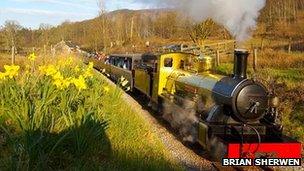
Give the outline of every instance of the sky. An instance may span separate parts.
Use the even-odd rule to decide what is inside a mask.
[[[6,20],[16,20],[24,27],[35,29],[37,29],[41,23],[48,24],[55,26],[65,21],[80,21],[93,18],[98,15],[98,9],[97,0],[0,0],[0,25],[3,25]],[[106,4],[106,10],[111,11],[119,9],[143,9],[150,8],[145,4],[139,2],[141,1],[134,0],[105,0]]]

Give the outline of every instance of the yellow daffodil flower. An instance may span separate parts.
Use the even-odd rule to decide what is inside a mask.
[[[107,92],[111,91],[110,90],[110,88],[108,87],[104,87],[104,90]]]
[[[79,72],[80,70],[79,66],[77,65],[74,69],[75,72]]]
[[[48,76],[52,76],[56,74],[57,72],[58,74],[58,72],[55,66],[51,65],[49,65],[46,70],[46,75]]]
[[[30,65],[26,65],[25,68],[25,75],[29,74],[31,69]]]
[[[82,90],[87,89],[87,86],[85,80],[83,76],[79,76],[79,78],[77,79],[73,78],[75,79],[72,79],[72,82],[76,87],[79,91]]]
[[[6,74],[1,72],[0,73],[0,80],[4,80],[6,78]]]
[[[48,66],[39,66],[39,68],[38,68],[40,72],[42,72],[44,75],[47,67]]]
[[[62,83],[62,80],[56,79],[58,80],[54,80],[53,83],[58,89],[62,90],[64,87]]]
[[[63,80],[64,78],[60,72],[57,72],[57,73],[53,75],[53,79],[56,80]]]
[[[62,83],[65,88],[68,88],[70,86],[72,79],[71,77],[68,78],[63,80]]]
[[[57,69],[54,65],[50,65],[46,66],[43,66],[39,67],[39,70],[44,74],[48,76],[55,76],[53,75],[57,74],[58,70]]]
[[[93,62],[89,62],[88,67],[88,69],[93,69],[94,65],[94,63]]]
[[[68,66],[72,65],[73,61],[73,58],[72,57],[68,57],[68,58],[65,63],[66,66]]]
[[[10,66],[6,65],[4,66],[6,73],[5,71],[5,75],[9,77],[10,78],[14,78],[12,77],[18,76],[18,71],[19,73],[20,66],[12,65]]]
[[[69,87],[71,83],[69,80],[65,79],[59,80],[61,79],[56,79],[58,80],[54,80],[53,84],[58,88],[61,90],[65,89]]]
[[[92,78],[93,76],[93,75],[92,71],[88,70],[87,69],[83,75],[84,78]]]
[[[69,78],[65,79],[60,72],[58,72],[54,75],[53,76],[53,83],[57,88],[61,90],[64,89],[68,88],[70,86],[72,78]]]
[[[37,57],[35,54],[36,53],[31,53],[28,58],[30,61],[35,61]]]
[[[83,75],[85,79],[86,78],[92,78],[93,76],[93,69],[94,65],[93,62],[90,62],[88,65],[88,66]]]

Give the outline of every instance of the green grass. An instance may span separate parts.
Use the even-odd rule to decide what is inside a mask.
[[[55,60],[41,62],[48,64],[53,64],[65,79],[57,78],[56,74],[48,76],[38,68],[39,60],[35,64],[26,60],[22,65],[28,65],[32,67],[27,72],[23,70],[12,78],[7,77],[0,82],[0,170],[182,170],[181,166],[174,160],[158,138],[152,132],[150,127],[141,116],[133,111],[131,106],[121,99],[121,91],[118,87],[108,85],[104,77],[98,74],[85,78],[86,89],[79,89],[80,80],[76,80],[80,74],[84,77],[89,68],[76,61],[70,64],[68,59],[59,62]],[[55,81],[64,82],[70,82],[68,87],[54,85]],[[6,57],[3,64],[9,64]],[[77,66],[81,66],[76,71]]]
[[[291,87],[292,87],[297,84],[302,84],[304,80],[304,69],[292,68],[288,69],[265,69],[261,70],[260,74],[264,76],[269,75],[274,78],[277,78],[279,81],[284,82]]]
[[[258,77],[264,80],[265,80],[269,77],[275,79],[277,79],[278,82],[284,82],[290,88],[292,88],[298,85],[299,85],[303,84],[304,80],[304,68],[293,68],[285,69],[265,68],[259,68],[256,74]],[[233,64],[231,63],[224,63],[222,64],[216,68],[216,72],[220,74],[227,75],[232,74],[233,72]],[[254,72],[252,68],[250,68],[249,67],[248,72],[249,77],[252,77]]]
[[[112,148],[112,155],[107,162],[106,169],[113,170],[181,170],[181,168],[170,156],[170,155],[158,138],[151,131],[151,129],[144,119],[140,116],[140,113],[135,113],[125,102],[121,100],[117,93],[120,94],[119,90],[114,90],[110,96],[104,96],[104,109],[105,118],[109,121],[110,125],[107,131]]]

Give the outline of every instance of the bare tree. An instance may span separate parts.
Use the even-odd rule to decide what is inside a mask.
[[[4,27],[3,31],[4,29],[5,34],[6,46],[8,47],[12,47],[12,46],[16,47],[18,43],[18,31],[20,31],[22,27],[20,25],[17,21],[9,20],[7,21],[5,21]]]
[[[105,0],[97,0],[97,5],[99,9],[99,17],[100,21],[99,28],[100,29],[99,34],[100,35],[97,35],[102,37],[103,49],[105,51],[107,50],[107,46],[108,42],[107,37],[108,39],[107,30],[108,30],[107,23],[108,25],[107,21],[107,17],[106,6]],[[95,49],[97,52],[98,45],[96,44]],[[96,39],[96,43],[99,42]]]
[[[188,29],[191,31],[189,33],[190,37],[194,43],[202,44],[203,41],[209,36],[210,36],[213,30],[215,24],[212,19],[207,19],[207,20],[201,23],[194,25],[192,29]]]
[[[44,45],[48,46],[50,43],[50,34],[49,34],[52,27],[50,24],[48,24],[42,23],[41,25],[40,23],[39,30],[41,33],[41,38],[43,45]]]

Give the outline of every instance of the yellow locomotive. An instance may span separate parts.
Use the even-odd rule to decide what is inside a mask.
[[[127,90],[140,92],[148,98],[152,107],[162,113],[165,120],[169,122],[171,126],[177,129],[184,140],[191,142],[197,142],[207,149],[213,158],[219,160],[228,154],[229,149],[228,145],[232,143],[239,143],[243,144],[246,139],[246,143],[259,144],[273,142],[285,144],[282,142],[293,141],[282,135],[282,128],[277,119],[277,109],[278,105],[277,98],[273,96],[262,84],[252,79],[248,79],[246,74],[247,66],[248,51],[240,49],[235,51],[235,56],[234,71],[232,76],[226,76],[214,74],[214,59],[207,56],[198,56],[191,53],[179,52],[174,52],[155,54],[151,53],[141,54],[119,54],[111,55],[104,61],[100,61],[93,59],[96,68],[102,71],[114,81],[118,81],[122,77],[129,81]],[[245,151],[240,146],[240,155],[241,157],[250,153],[257,154],[258,150],[252,151],[252,149]]]

